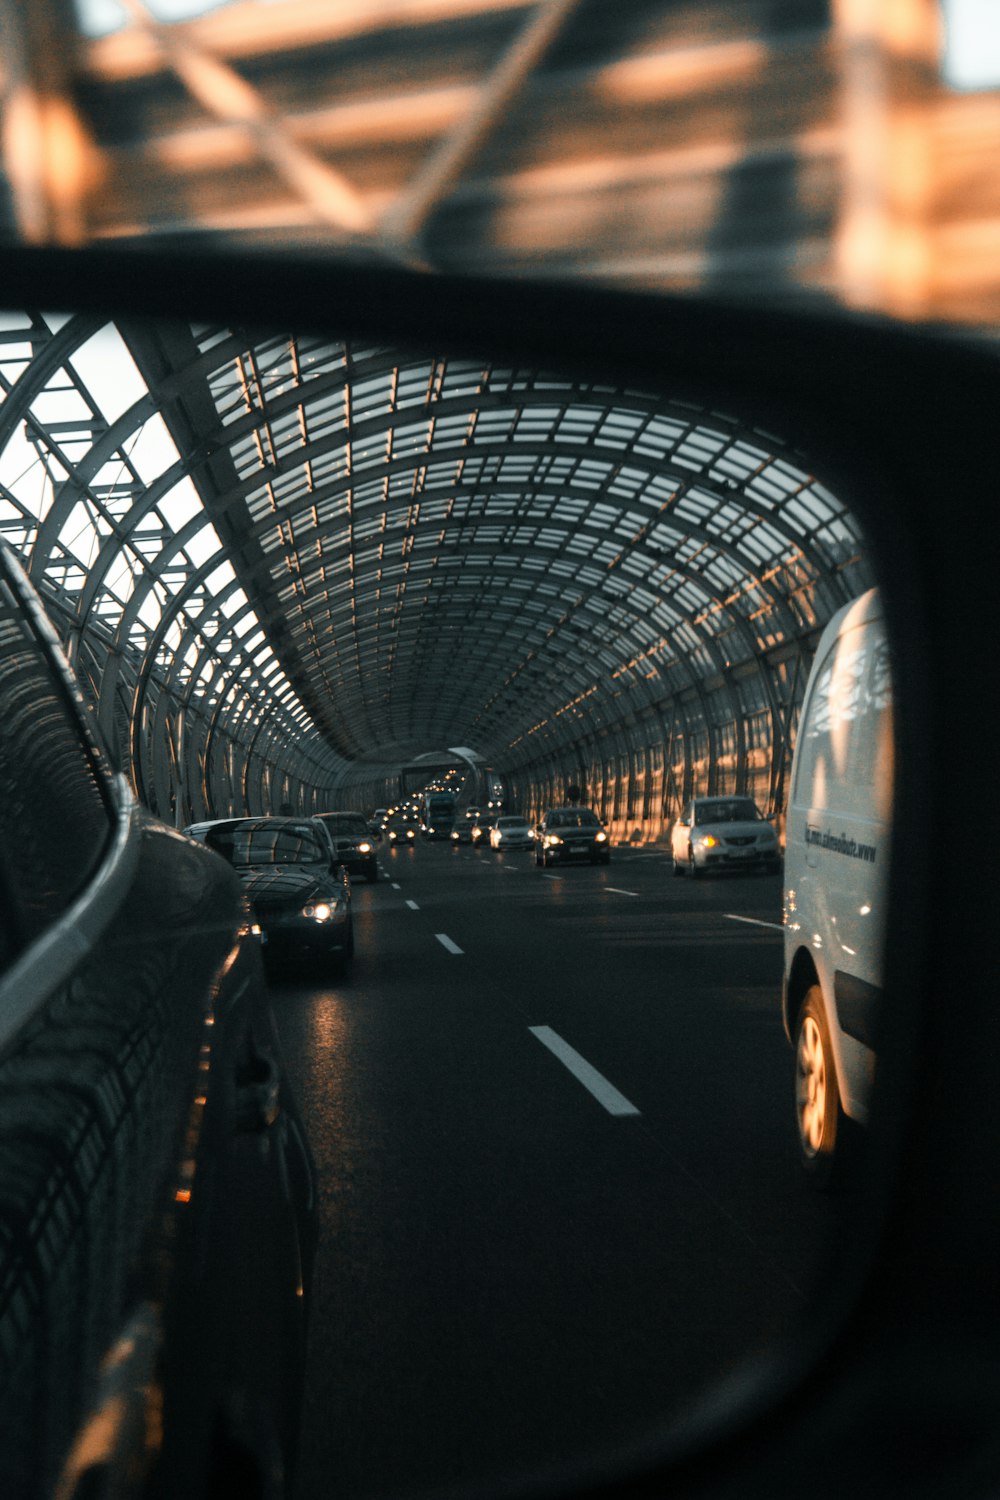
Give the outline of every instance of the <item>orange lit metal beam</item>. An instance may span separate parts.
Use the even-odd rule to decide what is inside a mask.
[[[71,84],[77,33],[70,5],[57,0],[0,0],[0,35],[3,39],[2,114],[0,133],[3,169],[9,184],[18,234],[25,242],[79,243],[85,236],[85,200],[98,168],[98,158],[74,105]]]
[[[141,0],[119,0],[137,25],[154,41],[163,58],[192,95],[211,115],[244,131],[259,152],[312,211],[318,221],[352,235],[370,234],[374,226],[368,207],[345,177],[304,147],[292,135],[283,119],[268,107],[257,92],[231,66],[213,57],[191,40],[181,28],[156,22]]]
[[[392,205],[380,225],[380,236],[389,247],[410,253],[424,223],[544,56],[578,4],[580,0],[543,0],[480,90],[470,111],[436,148],[399,200]]]

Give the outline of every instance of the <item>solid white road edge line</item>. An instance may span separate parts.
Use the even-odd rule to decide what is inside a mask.
[[[736,914],[725,913],[724,915],[727,919],[744,922],[752,925],[756,925],[780,932],[784,932],[784,928],[781,924],[777,924]]]
[[[528,1028],[543,1045],[549,1049],[608,1112],[615,1116],[634,1116],[642,1113],[573,1048],[548,1026],[537,1026]]]
[[[465,952],[445,934],[436,932],[435,936],[440,943],[445,947],[448,952],[457,955],[461,955]]]

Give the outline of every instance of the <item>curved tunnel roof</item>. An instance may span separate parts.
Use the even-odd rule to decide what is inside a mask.
[[[466,745],[492,765],[525,766],[665,700],[746,673],[759,678],[757,699],[774,707],[773,666],[871,580],[856,522],[789,445],[732,417],[655,394],[578,381],[552,373],[307,336],[261,335],[220,327],[34,316],[7,316],[0,360],[0,525],[51,598],[80,664],[93,657],[92,683],[108,728],[127,707],[133,740],[156,702],[167,729],[177,717],[163,702],[195,708],[244,743],[260,732],[294,743],[313,780],[330,785],[361,767],[397,765],[444,746]]]

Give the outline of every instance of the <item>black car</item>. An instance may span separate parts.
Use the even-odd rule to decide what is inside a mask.
[[[350,881],[337,859],[326,831],[312,819],[261,817],[219,821],[205,826],[202,836],[207,846],[223,856],[239,875],[260,933],[261,943],[268,961],[321,959],[328,963],[336,974],[345,974],[354,953]]]
[[[610,862],[610,845],[607,833],[596,813],[587,808],[567,807],[547,810],[536,832],[535,857],[536,866],[544,866],[576,859],[586,859],[593,864]]]
[[[0,1077],[0,1495],[23,1500],[88,1492],[171,1495],[271,1492],[275,1467],[290,1471],[295,1453],[317,1211],[313,1160],[282,1063],[269,997],[243,887],[225,862],[144,812],[111,762],[92,713],[20,568],[0,544]]]
[[[493,813],[479,813],[473,821],[470,833],[470,841],[474,849],[490,849],[490,833],[497,821],[497,815]]]
[[[370,884],[378,879],[377,857],[374,837],[367,821],[362,813],[345,811],[318,814],[314,815],[315,820],[322,825],[331,839],[337,859],[352,874],[362,874]]]
[[[386,838],[392,848],[401,847],[413,847],[416,841],[419,829],[419,824],[414,816],[395,811],[388,817],[384,826]]]

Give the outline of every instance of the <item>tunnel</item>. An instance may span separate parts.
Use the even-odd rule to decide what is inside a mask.
[[[13,312],[0,319],[0,529],[27,566],[121,766],[151,811],[172,825],[244,813],[376,807],[399,795],[404,768],[461,755],[501,776],[510,805],[534,817],[575,785],[618,842],[655,842],[691,795],[741,792],[780,820],[802,692],[820,630],[837,609],[875,581],[859,525],[793,440],[753,427],[739,414],[693,406],[669,391],[632,390],[547,370],[332,337],[190,323]]]

